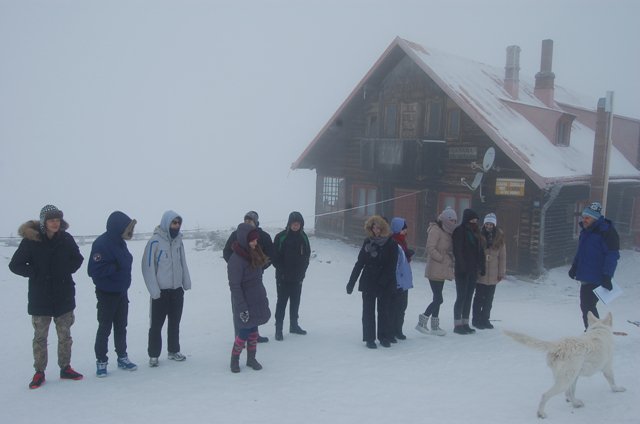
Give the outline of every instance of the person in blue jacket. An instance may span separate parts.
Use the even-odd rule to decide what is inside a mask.
[[[602,286],[608,290],[612,290],[612,281],[619,257],[619,236],[612,223],[601,214],[602,206],[599,202],[593,202],[583,210],[580,224],[581,230],[578,243],[578,248],[571,267],[568,273],[570,277],[581,282],[580,295],[580,305],[585,330],[588,326],[587,313],[591,312],[599,318],[596,306],[599,298],[592,292],[597,286]]]
[[[95,351],[97,369],[96,376],[103,377],[107,376],[108,353],[108,339],[113,327],[114,341],[118,368],[130,371],[136,370],[138,366],[129,360],[127,353],[126,332],[128,316],[128,292],[131,282],[131,274],[133,258],[126,245],[126,241],[132,238],[136,220],[119,211],[115,211],[108,218],[106,226],[107,231],[101,235],[93,242],[88,267],[88,274],[93,280],[96,287],[98,328],[94,347]]]

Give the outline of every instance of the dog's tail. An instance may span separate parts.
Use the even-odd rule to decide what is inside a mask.
[[[552,342],[544,341],[524,334],[510,331],[504,329],[504,333],[518,342],[532,348],[546,352],[551,350],[555,344]]]

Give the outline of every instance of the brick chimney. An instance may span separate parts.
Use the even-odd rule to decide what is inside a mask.
[[[520,68],[519,63],[521,49],[518,45],[507,46],[506,53],[505,78],[504,79],[504,88],[514,100],[518,100],[519,86],[519,72]]]
[[[535,85],[534,92],[535,96],[543,102],[547,107],[555,107],[554,96],[554,83],[555,75],[552,71],[553,43],[553,40],[547,39],[542,41],[541,62],[540,72],[535,75]]]
[[[612,114],[611,107],[613,100],[613,93],[607,92],[608,97],[599,99],[597,107],[597,112],[595,134],[593,153],[592,172],[590,184],[590,201],[599,201],[603,206],[603,214],[606,207],[607,193],[609,178],[609,167],[611,119]]]

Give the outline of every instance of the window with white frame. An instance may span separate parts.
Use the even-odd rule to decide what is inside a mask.
[[[467,194],[445,193],[440,193],[438,201],[438,209],[437,214],[439,215],[446,207],[450,207],[455,210],[458,218],[458,222],[462,222],[462,215],[464,210],[471,207],[471,195]]]
[[[376,186],[364,185],[353,185],[353,207],[355,208],[354,213],[358,216],[371,216],[376,214],[377,190]]]

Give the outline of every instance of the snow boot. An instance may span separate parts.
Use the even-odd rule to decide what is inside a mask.
[[[232,353],[230,365],[230,369],[232,373],[239,373],[240,371],[239,360],[239,356],[233,355]]]
[[[463,324],[463,320],[456,319],[455,321],[454,319],[454,328],[453,332],[457,334],[464,335],[470,334],[466,331],[466,330]]]
[[[261,370],[262,366],[256,359],[257,346],[259,334],[255,332],[249,335],[247,343],[247,360],[246,365],[251,368],[255,370]]]
[[[419,321],[415,328],[418,331],[424,334],[429,334],[429,330],[428,326],[429,316],[427,316],[423,314],[419,314]]]
[[[239,359],[240,355],[244,349],[245,345],[245,341],[237,336],[236,337],[232,349],[230,367],[232,373],[240,373]]]
[[[283,339],[283,332],[282,330],[283,326],[282,322],[276,322],[275,327],[275,339],[278,341],[282,341]]]
[[[439,336],[443,336],[446,335],[446,331],[439,327],[439,317],[431,317],[431,330],[430,334]]]
[[[123,356],[125,357],[119,357],[117,360],[117,364],[118,368],[129,371],[133,371],[137,370],[137,365],[129,360],[128,356]]]
[[[291,323],[289,332],[293,334],[304,335],[308,334],[306,333],[308,332],[304,330],[298,325],[297,321],[296,323]]]
[[[475,329],[470,327],[469,324],[469,320],[467,319],[463,319],[462,322],[464,328],[468,335],[469,334],[473,334],[477,331]]]

